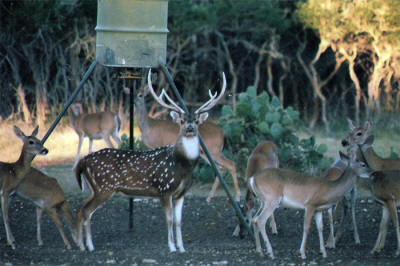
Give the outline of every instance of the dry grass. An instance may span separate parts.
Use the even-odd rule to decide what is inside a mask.
[[[73,163],[77,153],[78,141],[78,137],[74,130],[69,126],[58,125],[56,128],[46,141],[44,146],[50,151],[46,156],[37,156],[32,164],[36,165],[50,165],[62,163]],[[0,161],[7,162],[13,162],[17,160],[20,154],[22,146],[22,141],[17,138],[14,133],[13,126],[16,125],[27,135],[33,131],[34,126],[30,126],[20,122],[13,123],[9,122],[2,122],[0,125]],[[107,147],[103,140],[95,140],[93,143],[93,150],[95,151]],[[81,152],[81,157],[88,153],[89,140],[85,137]],[[38,138],[41,140],[46,133],[50,126],[49,124],[46,128],[39,128]],[[124,133],[129,134],[129,130],[126,128],[122,128],[121,136]],[[135,128],[135,136],[140,135],[140,131]]]
[[[63,163],[69,164],[73,163],[77,152],[78,138],[74,130],[68,125],[58,125],[45,143],[45,147],[49,149],[49,154],[45,156],[37,156],[34,161],[34,165],[51,165]],[[3,122],[0,125],[0,161],[8,162],[12,162],[17,160],[20,154],[22,143],[15,135],[13,129],[14,124],[20,127],[25,134],[30,134],[34,128],[21,122]],[[381,129],[376,129],[372,132],[375,136],[374,148],[380,156],[389,157],[392,148],[394,152],[400,154],[400,134],[393,134]],[[324,133],[316,132],[311,133],[299,132],[296,134],[301,138],[307,138],[314,134],[317,144],[324,143],[328,145],[328,151],[324,156],[337,159],[339,150],[345,151],[341,146],[341,139],[345,134],[337,134],[337,136],[328,136]],[[93,146],[94,151],[107,147],[103,140],[95,140]],[[85,138],[82,150],[82,156],[88,153],[89,140]],[[38,138],[42,139],[50,126],[49,124],[46,128],[39,128]],[[129,135],[129,130],[126,122],[120,135],[124,133]],[[135,127],[135,136],[140,136],[140,130]]]

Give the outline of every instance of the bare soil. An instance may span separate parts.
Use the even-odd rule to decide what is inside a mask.
[[[95,250],[82,252],[74,244],[71,250],[66,249],[54,224],[46,214],[43,218],[42,227],[43,246],[38,246],[36,239],[36,223],[34,206],[30,202],[14,198],[10,206],[10,215],[11,225],[16,241],[16,250],[12,250],[6,243],[4,227],[0,228],[0,265],[142,265],[147,264],[170,265],[395,265],[399,265],[400,259],[395,257],[396,243],[395,231],[390,223],[385,249],[378,255],[369,255],[376,239],[381,213],[381,207],[368,198],[360,198],[357,202],[357,216],[361,242],[360,246],[354,243],[351,224],[348,220],[346,230],[335,250],[328,249],[328,257],[323,259],[319,251],[319,243],[315,225],[311,227],[306,251],[307,259],[302,260],[299,255],[299,250],[302,234],[303,211],[280,209],[275,212],[279,235],[272,235],[269,229],[267,231],[274,250],[276,259],[272,260],[267,256],[261,257],[255,251],[255,246],[251,237],[247,236],[243,239],[231,237],[237,220],[234,211],[223,191],[208,204],[206,202],[208,188],[194,186],[186,197],[183,212],[183,238],[186,253],[170,253],[167,244],[167,230],[163,212],[157,200],[142,200],[134,202],[134,228],[130,231],[128,223],[128,199],[115,196],[92,216],[92,231]],[[60,177],[63,173],[68,176],[71,186],[66,188],[64,179],[63,187],[72,206],[77,209],[86,198],[85,194],[81,194],[74,182],[70,166],[64,165],[46,169],[51,175]],[[325,222],[325,239],[328,235],[328,226]],[[67,233],[72,242],[68,229]]]

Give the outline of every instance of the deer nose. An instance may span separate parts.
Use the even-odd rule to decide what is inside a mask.
[[[343,147],[345,147],[349,145],[349,142],[347,140],[343,139],[341,143]]]
[[[48,153],[48,149],[47,148],[43,148],[40,152],[41,155],[46,155]]]

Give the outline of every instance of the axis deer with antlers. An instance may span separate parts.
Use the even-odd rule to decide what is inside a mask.
[[[198,126],[207,119],[209,110],[222,98],[226,88],[226,80],[223,74],[223,85],[219,96],[210,94],[210,99],[193,113],[187,113],[173,101],[163,89],[159,96],[155,93],[151,83],[151,71],[148,73],[148,84],[151,93],[158,103],[168,109],[172,110],[170,113],[174,122],[178,124],[180,128],[176,144],[161,147],[148,151],[129,151],[110,149],[105,149],[88,155],[80,160],[75,170],[78,183],[82,189],[82,176],[91,189],[91,194],[84,204],[80,207],[77,217],[77,233],[78,244],[82,250],[85,250],[82,233],[82,225],[85,224],[86,240],[86,245],[90,251],[94,250],[91,234],[90,223],[90,218],[95,210],[113,195],[118,192],[131,197],[148,197],[159,198],[165,214],[168,231],[168,243],[170,252],[175,252],[177,246],[180,252],[184,252],[181,228],[182,211],[185,193],[192,183],[191,174],[200,154]],[[175,224],[176,236],[176,246],[174,241],[173,224]],[[168,102],[164,101],[164,96]]]
[[[75,167],[80,158],[80,154],[84,138],[87,137],[89,138],[89,153],[92,153],[93,141],[95,139],[103,139],[109,148],[114,148],[114,147],[110,139],[111,136],[119,147],[121,145],[121,141],[119,137],[119,134],[121,126],[121,119],[118,115],[114,113],[109,111],[90,114],[86,114],[82,113],[82,108],[81,104],[72,104],[69,112],[71,124],[78,136],[79,140],[76,159],[75,160],[74,167]]]
[[[357,176],[367,178],[374,171],[361,162],[351,160],[340,152],[340,160],[336,163],[347,165],[346,169],[340,178],[333,181],[322,177],[317,178],[290,170],[273,168],[265,169],[249,178],[249,183],[251,191],[255,194],[260,201],[261,205],[255,217],[253,217],[252,222],[255,236],[256,250],[262,255],[262,251],[259,234],[261,233],[265,243],[267,251],[271,258],[274,258],[273,251],[265,229],[265,223],[277,207],[284,207],[305,210],[303,226],[304,230],[300,250],[301,258],[306,259],[305,251],[308,233],[312,218],[314,213],[320,241],[320,251],[325,258],[327,256],[324,244],[322,230],[323,226],[322,219],[322,211],[332,207],[347,192],[354,186]]]
[[[37,239],[39,246],[43,245],[41,234],[41,222],[43,211],[46,211],[57,227],[66,247],[71,250],[70,243],[64,232],[62,223],[59,217],[60,215],[67,224],[72,234],[73,238],[76,238],[76,230],[74,214],[68,202],[65,198],[64,193],[56,179],[48,176],[42,172],[36,169],[31,167],[26,176],[17,187],[16,194],[31,201],[36,205],[37,227]]]
[[[248,159],[246,171],[246,184],[248,184],[249,178],[258,172],[264,169],[269,168],[279,168],[279,164],[278,149],[275,143],[268,141],[263,141],[256,146],[250,155]],[[254,195],[251,191],[249,187],[247,187],[245,197],[245,202],[242,208],[243,213],[245,213],[248,221],[250,221],[254,213],[255,204],[255,200]],[[242,238],[243,226],[240,218],[238,224],[233,232],[233,236],[237,236],[240,234]],[[277,234],[277,229],[275,219],[273,214],[271,214],[270,219],[270,226],[274,234]]]
[[[9,223],[8,210],[8,204],[9,196],[14,193],[19,184],[30,170],[32,161],[36,155],[44,155],[48,153],[48,150],[44,147],[40,140],[36,138],[38,131],[38,127],[35,128],[30,136],[26,136],[17,126],[14,126],[14,134],[23,141],[23,147],[19,158],[16,162],[12,163],[0,162],[1,205],[2,209],[3,219],[6,231],[8,245],[15,249],[15,240],[12,234]]]
[[[171,120],[158,120],[149,118],[145,102],[145,97],[149,92],[149,86],[143,86],[136,95],[135,106],[135,114],[138,125],[142,133],[142,139],[146,146],[151,149],[162,146],[174,144],[175,143],[179,133],[179,126]],[[226,168],[230,173],[233,180],[235,192],[235,198],[238,202],[240,199],[240,190],[238,182],[235,163],[224,156],[222,152],[224,145],[224,140],[225,134],[222,128],[212,121],[207,121],[199,126],[199,132],[208,148],[220,171],[223,172]],[[207,202],[210,202],[213,197],[220,182],[217,177],[207,198]],[[207,157],[201,148],[200,156],[209,164],[210,164]]]

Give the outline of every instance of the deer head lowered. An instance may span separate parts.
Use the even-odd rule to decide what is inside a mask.
[[[226,87],[225,76],[223,75],[224,83],[220,95],[210,93],[210,99],[193,113],[187,113],[175,103],[163,89],[159,96],[155,93],[151,83],[151,71],[149,71],[148,84],[151,94],[160,105],[169,109],[174,122],[179,125],[179,134],[175,144],[161,147],[148,151],[128,151],[112,149],[106,149],[90,154],[79,161],[75,170],[78,183],[82,189],[82,175],[91,189],[91,193],[87,201],[80,207],[77,217],[77,238],[81,251],[85,249],[83,242],[82,229],[84,223],[86,231],[86,245],[90,251],[94,250],[91,234],[90,223],[90,218],[94,211],[115,193],[119,192],[129,196],[139,196],[159,198],[165,214],[168,228],[168,244],[171,252],[176,251],[173,230],[173,224],[175,222],[177,246],[180,252],[184,252],[181,229],[182,210],[184,199],[184,195],[191,183],[192,171],[200,155],[198,131],[198,126],[207,119],[209,110],[222,98]],[[168,102],[164,101],[164,96]]]

